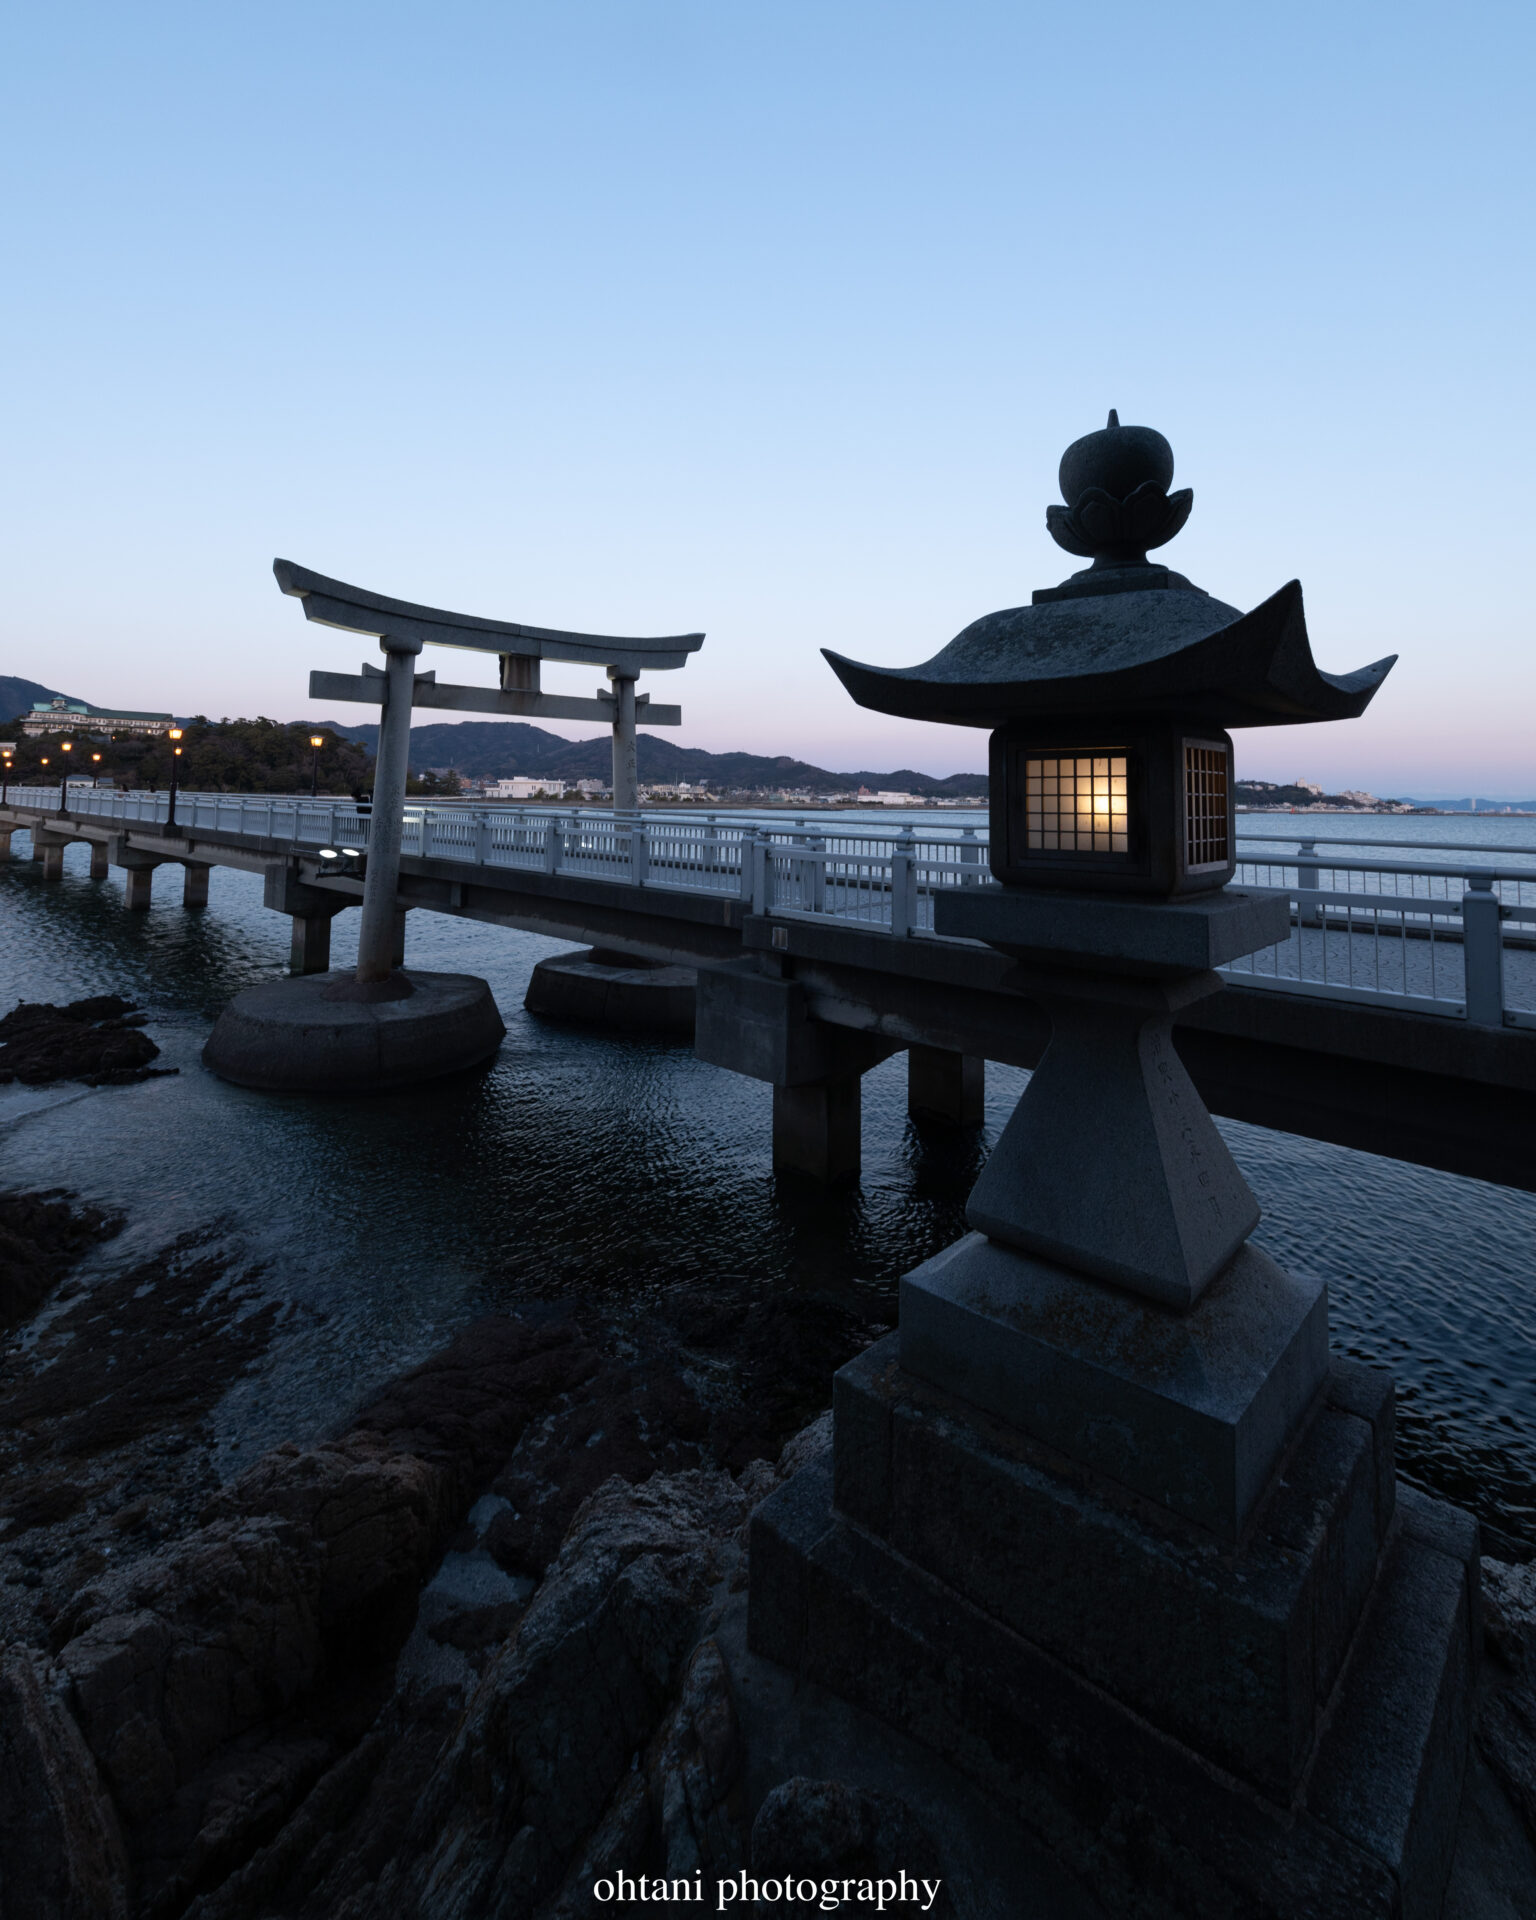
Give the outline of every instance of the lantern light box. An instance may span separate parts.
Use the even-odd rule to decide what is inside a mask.
[[[1047,527],[1060,546],[1094,563],[1055,587],[1036,590],[1029,605],[983,616],[921,667],[870,667],[827,650],[832,667],[859,705],[907,718],[991,728],[991,859],[995,877],[1007,886],[1178,899],[1219,891],[1235,872],[1233,728],[1356,718],[1370,702],[1396,656],[1343,676],[1324,673],[1313,662],[1299,583],[1293,581],[1245,616],[1146,555],[1179,532],[1191,512],[1192,491],[1167,492],[1175,470],[1168,440],[1149,427],[1122,427],[1113,411],[1105,428],[1072,443],[1058,475],[1066,503],[1047,509]]]

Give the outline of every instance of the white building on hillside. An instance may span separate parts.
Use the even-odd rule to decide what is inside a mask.
[[[517,776],[487,783],[483,791],[487,798],[524,800],[531,799],[559,799],[563,797],[564,785],[559,776]]]

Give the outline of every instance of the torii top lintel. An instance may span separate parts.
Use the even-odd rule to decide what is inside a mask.
[[[300,598],[307,619],[346,630],[499,654],[511,654],[603,666],[623,674],[683,667],[706,637],[701,633],[651,638],[605,636],[546,629],[513,622],[478,618],[397,600],[322,576],[291,562],[277,558],[272,570],[283,593]]]

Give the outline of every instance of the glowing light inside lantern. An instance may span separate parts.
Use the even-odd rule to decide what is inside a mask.
[[[1125,855],[1129,850],[1127,799],[1127,762],[1125,756],[1071,756],[1027,759],[1025,767],[1027,845],[1031,850]]]

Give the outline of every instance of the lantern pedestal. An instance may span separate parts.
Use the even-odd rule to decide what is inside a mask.
[[[1014,1807],[1118,1912],[1207,1920],[1242,1912],[1320,1920],[1435,1913],[1449,1867],[1465,1761],[1478,1629],[1477,1525],[1457,1510],[1395,1486],[1391,1376],[1329,1361],[1326,1286],[1286,1272],[1248,1240],[1260,1211],[1172,1047],[1173,1013],[1219,988],[1216,965],[1288,934],[1285,897],[1236,894],[1162,903],[1004,888],[940,897],[937,931],[982,937],[1020,961],[1014,981],[1051,1015],[1052,1039],[969,1200],[972,1233],[902,1279],[898,1330],[836,1376],[833,1463],[805,1469],[755,1516],[748,1632],[755,1650],[844,1693],[936,1749]]]
[[[1036,1831],[1110,1910],[1148,1920],[1228,1920],[1237,1912],[1322,1920],[1392,1920],[1436,1914],[1451,1859],[1467,1745],[1476,1637],[1477,1529],[1465,1514],[1393,1484],[1391,1378],[1373,1369],[1337,1364],[1237,1548],[906,1371],[893,1335],[837,1375],[834,1454],[805,1469],[760,1507],[752,1520],[749,1633],[752,1649],[856,1702],[944,1756]]]

